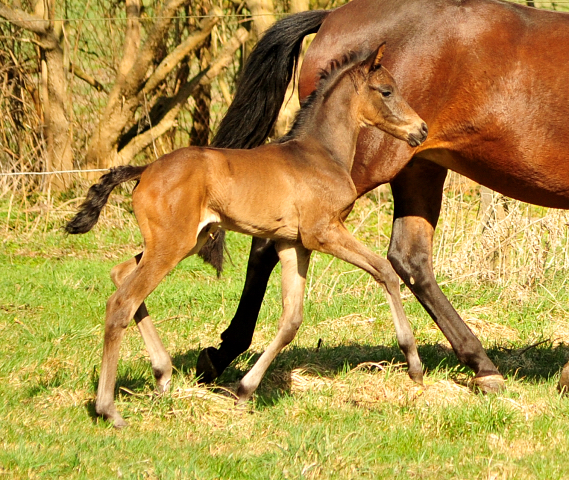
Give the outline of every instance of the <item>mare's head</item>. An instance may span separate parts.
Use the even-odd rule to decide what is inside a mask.
[[[388,70],[381,66],[381,62],[385,48],[385,42],[366,59],[353,69],[353,78],[358,93],[354,96],[356,113],[363,125],[376,127],[406,142],[413,147],[418,146],[426,140],[428,131],[426,124],[408,104],[401,95],[395,82]]]

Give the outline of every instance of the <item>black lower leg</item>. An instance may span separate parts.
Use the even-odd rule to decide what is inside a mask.
[[[391,184],[394,198],[394,221],[388,257],[397,273],[427,311],[451,344],[459,360],[474,370],[477,377],[499,376],[497,368],[488,357],[480,342],[460,317],[443,293],[437,283],[432,268],[432,241],[440,210],[446,170],[439,166],[423,160],[417,159],[405,168]]]
[[[221,335],[222,341],[219,348],[209,347],[201,351],[196,366],[196,374],[201,383],[209,383],[219,376],[235,358],[248,349],[251,343],[259,312],[265,293],[270,274],[278,262],[278,258],[273,242],[263,239],[253,238],[244,287],[238,308],[229,326]]]

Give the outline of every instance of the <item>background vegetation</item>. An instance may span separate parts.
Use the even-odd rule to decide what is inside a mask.
[[[569,468],[564,460],[569,433],[569,403],[554,390],[559,369],[569,358],[567,296],[568,245],[566,212],[528,206],[502,197],[454,174],[449,177],[435,245],[435,271],[446,294],[506,377],[508,389],[503,395],[480,397],[465,388],[471,373],[459,365],[441,333],[417,302],[404,290],[405,308],[414,327],[427,373],[424,389],[412,384],[405,374],[384,297],[365,274],[329,257],[316,254],[311,265],[305,321],[295,342],[278,357],[250,405],[243,410],[234,409],[232,390],[275,334],[280,308],[279,275],[273,275],[251,351],[241,356],[213,388],[198,387],[193,379],[196,356],[202,347],[217,344],[236,307],[241,290],[249,241],[238,235],[229,236],[230,261],[221,280],[195,257],[181,264],[149,299],[148,305],[176,368],[171,391],[162,397],[153,396],[154,379],[137,329],[131,327],[121,350],[117,404],[131,426],[118,433],[93,414],[102,343],[104,305],[114,289],[108,276],[111,267],[141,250],[140,238],[130,210],[129,189],[115,191],[96,230],[82,237],[63,237],[61,227],[80,202],[89,180],[74,173],[55,183],[39,176],[1,176],[0,185],[0,474],[15,478],[197,478],[201,479],[344,478],[568,478]],[[133,162],[146,162],[177,146],[205,141],[227,108],[242,61],[265,21],[299,8],[295,2],[237,1],[179,2],[179,7],[141,83],[142,88],[175,49],[204,26],[204,13],[218,7],[223,13],[201,43],[186,54],[152,91],[138,98],[129,121],[118,131],[114,153],[96,161],[119,161],[124,147],[159,124],[179,104],[173,124],[134,154]],[[87,153],[118,83],[129,25],[124,2],[46,2],[43,14],[36,4],[14,1],[0,5],[47,17],[62,52],[66,90],[64,108],[72,154],[72,168],[87,169]],[[50,171],[46,113],[45,52],[37,33],[8,21],[0,21],[0,169],[2,173]],[[393,205],[388,187],[378,189],[360,200],[350,219],[350,227],[362,241],[384,254],[389,240]],[[240,42],[226,66],[180,103],[180,92],[219,58],[229,42],[236,37]],[[140,53],[167,2],[139,4]],[[565,3],[535,4],[565,10]],[[337,3],[323,2],[309,7],[333,7]],[[241,26],[248,37],[234,36]]]

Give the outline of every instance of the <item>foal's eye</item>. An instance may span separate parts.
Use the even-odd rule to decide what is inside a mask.
[[[384,98],[390,97],[393,93],[393,89],[389,86],[383,85],[379,85],[381,86],[372,86],[371,88],[376,91],[380,93]]]

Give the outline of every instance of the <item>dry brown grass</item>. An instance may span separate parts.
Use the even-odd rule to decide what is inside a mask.
[[[569,224],[569,211],[540,208],[510,199],[486,189],[484,193],[490,197],[484,203],[479,203],[481,187],[453,172],[447,179],[441,217],[435,243],[435,271],[451,276],[455,282],[461,277],[492,281],[510,285],[518,285],[518,294],[523,294],[523,288],[533,286],[542,280],[546,271],[553,273],[566,270],[569,265],[569,254],[567,228]]]

